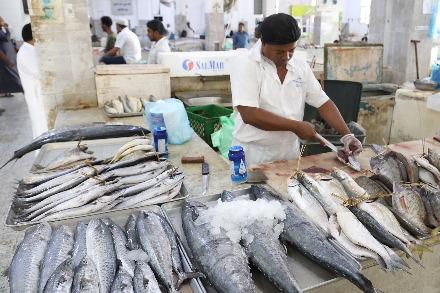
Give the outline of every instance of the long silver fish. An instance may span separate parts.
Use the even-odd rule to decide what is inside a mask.
[[[137,217],[135,214],[131,214],[128,218],[126,223],[125,225],[125,229],[127,237],[127,247],[131,250],[135,250],[140,249],[139,238],[139,237],[136,230],[136,221]]]
[[[121,177],[119,179],[120,182],[125,186],[125,185],[130,186],[135,184],[139,184],[156,177],[162,173],[167,169],[167,166],[163,166],[162,168],[156,169],[152,171],[136,175]]]
[[[45,253],[44,259],[42,263],[41,271],[40,276],[40,280],[38,292],[42,293],[47,282],[50,277],[59,265],[63,262],[69,257],[68,253],[72,250],[74,242],[72,230],[67,226],[61,225],[57,227],[52,235]]]
[[[43,293],[70,293],[72,285],[74,274],[74,266],[72,260],[69,255],[69,257],[59,265],[50,277],[47,282],[44,289]]]
[[[247,258],[242,248],[239,244],[232,242],[223,230],[217,236],[210,233],[211,227],[209,223],[197,225],[193,222],[197,219],[200,212],[209,208],[202,203],[195,201],[186,201],[182,207],[182,224],[185,235],[196,266],[205,276],[218,292],[223,293],[251,293],[255,292],[254,284],[251,278],[250,271],[247,262]]]
[[[11,293],[33,292],[37,292],[39,285],[40,265],[44,257],[45,253],[52,231],[51,226],[45,222],[44,223],[38,224],[34,230],[25,236],[23,240],[19,245],[15,253],[10,266],[8,275],[9,277],[9,285]]]
[[[75,268],[77,267],[83,258],[87,255],[86,238],[87,225],[84,221],[79,221],[77,224],[74,236],[74,243],[72,251],[72,258]]]
[[[116,224],[109,218],[100,218],[109,228],[111,232],[113,237],[113,241],[116,253],[117,259],[120,261],[119,270],[123,269],[132,277],[134,276],[134,272],[135,262],[128,258],[127,254],[129,250],[127,246],[128,241],[125,232]]]
[[[111,232],[109,228],[99,219],[93,219],[88,224],[86,235],[87,254],[93,261],[96,266],[98,274],[100,293],[108,293],[110,289],[116,274],[116,270],[117,266],[116,261],[117,260]]]
[[[151,139],[147,138],[137,138],[128,142],[121,147],[110,161],[110,163],[111,163],[117,160],[125,150],[126,150],[137,145],[147,145],[151,143]]]
[[[381,291],[374,288],[371,282],[329,243],[325,236],[297,207],[290,203],[285,201],[261,187],[252,184],[252,189],[253,193],[256,198],[264,198],[268,200],[278,200],[283,207],[287,217],[284,221],[284,229],[280,236],[281,240],[291,243],[298,251],[315,262],[340,276],[344,277],[355,285],[361,290],[366,293],[377,293]]]
[[[149,264],[162,283],[165,287],[167,292],[171,293],[175,291],[173,276],[171,252],[171,246],[167,236],[163,228],[159,218],[155,213],[144,211],[139,211],[137,218],[136,225],[142,249],[147,253],[150,258]]]
[[[44,171],[48,171],[56,169],[62,169],[69,165],[73,163],[82,164],[85,160],[92,161],[97,159],[92,155],[94,152],[89,151],[87,146],[83,145],[79,145],[70,148],[49,162],[45,167],[41,166],[37,166],[37,168]]]
[[[422,157],[414,156],[413,157],[414,159],[418,165],[426,169],[430,172],[440,181],[440,170],[438,169],[434,166],[430,164],[428,160]]]
[[[147,262],[143,261],[138,261],[135,268],[133,281],[134,293],[161,293],[158,282],[155,277],[153,272]]]
[[[110,293],[133,293],[133,282],[132,278],[128,272],[124,269],[123,268],[119,268],[119,269],[110,290]]]
[[[137,194],[146,190],[152,187],[163,180],[167,178],[172,174],[173,170],[168,170],[153,178],[146,181],[127,188],[124,191],[124,195],[125,197]]]
[[[72,288],[72,293],[95,293],[99,292],[99,282],[98,273],[95,265],[93,261],[89,256],[85,255],[83,259],[79,263],[76,267],[74,277]]]
[[[121,177],[137,175],[163,168],[169,166],[169,162],[165,161],[159,161],[161,162],[153,161],[150,161],[136,165],[122,168],[115,169],[113,170],[114,176],[119,177]]]
[[[130,207],[134,208],[137,207],[141,207],[149,205],[157,204],[169,201],[179,194],[181,189],[182,182],[180,182],[180,183],[168,191],[152,198],[140,202]]]

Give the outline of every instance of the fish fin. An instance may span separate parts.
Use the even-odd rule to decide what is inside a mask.
[[[400,257],[390,248],[389,247],[384,245],[384,246],[391,257],[393,261],[394,261],[408,268],[410,268],[410,266]]]
[[[387,266],[385,262],[382,257],[381,258],[378,254],[376,259],[375,259],[378,264],[383,271],[386,272],[387,272]]]
[[[180,288],[183,282],[188,279],[197,278],[205,278],[205,276],[203,273],[195,272],[182,272],[178,274],[178,279],[176,283],[176,288]]]

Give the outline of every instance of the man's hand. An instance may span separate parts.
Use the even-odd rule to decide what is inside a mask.
[[[344,145],[343,151],[349,154],[351,153],[355,156],[359,155],[362,151],[363,150],[361,142],[353,135],[355,134],[348,134],[344,136],[340,140]]]
[[[295,132],[298,137],[303,140],[314,140],[318,141],[321,145],[326,146],[325,142],[320,139],[317,135],[316,131],[315,126],[311,123],[304,121],[301,122],[297,121],[298,124],[297,124]]]

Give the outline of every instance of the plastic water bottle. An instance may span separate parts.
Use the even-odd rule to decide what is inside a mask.
[[[163,153],[168,153],[168,136],[167,134],[166,127],[155,127],[153,134],[155,147],[156,152]],[[168,154],[161,157],[165,158],[168,158]]]
[[[242,183],[246,182],[248,178],[247,175],[245,156],[245,154],[242,147],[240,146],[233,146],[229,149],[229,153],[228,155],[230,162],[230,167],[231,179],[233,183]]]

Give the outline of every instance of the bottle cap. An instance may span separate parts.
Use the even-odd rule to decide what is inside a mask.
[[[166,131],[166,127],[162,127],[158,126],[159,127],[155,127],[154,132],[162,132]]]
[[[229,151],[234,152],[236,152],[243,151],[243,150],[242,146],[234,146],[230,147]]]

